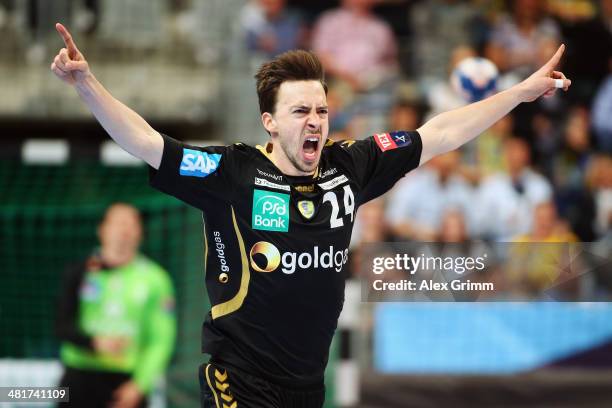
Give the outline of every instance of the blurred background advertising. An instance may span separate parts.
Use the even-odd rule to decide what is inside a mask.
[[[339,0],[0,0],[0,334],[0,386],[54,386],[62,373],[54,324],[62,274],[69,263],[88,257],[97,244],[96,227],[108,205],[121,200],[140,210],[145,233],[141,251],[168,271],[176,291],[177,338],[172,361],[150,399],[151,407],[193,407],[199,402],[197,364],[205,359],[200,353],[200,326],[209,305],[204,285],[201,213],[148,187],[146,166],[114,145],[71,88],[55,78],[48,67],[62,43],[53,26],[58,20],[68,27],[99,81],[117,98],[142,115],[156,130],[198,145],[265,142],[267,135],[260,123],[253,74],[262,62],[288,49],[303,48],[317,51],[328,73],[331,139],[360,139],[386,130],[415,129],[435,114],[464,105],[490,83],[495,92],[516,84],[544,63],[562,42],[567,46],[560,68],[572,81],[571,91],[522,105],[460,150],[439,156],[399,181],[390,193],[359,208],[349,255],[345,306],[332,347],[326,377],[327,407],[514,406],[612,406],[612,307],[608,301],[611,288],[612,218],[612,0]],[[454,247],[456,254],[473,254],[501,242],[518,242],[511,267],[498,272],[499,279],[530,300],[467,302],[454,296],[446,301],[362,299],[362,286],[371,284],[371,272],[359,270],[370,245],[380,243],[438,243],[431,251]],[[540,296],[558,276],[546,259],[570,243],[588,243],[589,253],[599,260],[567,302]],[[487,58],[496,71],[458,65],[467,58]],[[541,249],[532,243],[546,243],[551,250]]]

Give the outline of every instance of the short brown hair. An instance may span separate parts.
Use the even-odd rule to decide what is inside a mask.
[[[263,64],[255,75],[256,81],[257,92],[259,100],[260,113],[268,112],[274,113],[277,100],[278,89],[284,81],[318,80],[322,85],[326,94],[328,89],[325,80],[324,70],[320,61],[316,55],[311,51],[297,50],[292,50],[279,55],[272,60]]]

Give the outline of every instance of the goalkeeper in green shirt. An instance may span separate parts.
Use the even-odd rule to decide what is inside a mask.
[[[176,331],[173,288],[169,276],[160,266],[138,253],[142,232],[140,216],[136,209],[126,204],[114,204],[107,210],[98,232],[101,248],[85,262],[70,270],[64,282],[64,289],[61,297],[57,326],[59,336],[62,341],[61,350],[61,359],[66,368],[60,386],[69,388],[70,402],[65,406],[84,407],[109,407],[123,408],[144,407],[147,403],[147,395],[166,368],[174,346]]]

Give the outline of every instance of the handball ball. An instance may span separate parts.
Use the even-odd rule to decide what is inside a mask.
[[[451,75],[451,84],[453,88],[466,102],[470,103],[478,101],[494,94],[497,89],[497,82],[499,74],[496,66],[488,59],[477,57],[470,57],[461,61],[456,67]]]

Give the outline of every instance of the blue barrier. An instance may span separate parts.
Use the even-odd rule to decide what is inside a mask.
[[[612,304],[602,303],[546,303],[493,303],[484,304],[438,303],[383,303],[376,305],[374,331],[374,368],[383,373],[507,374],[533,369],[559,359],[596,346],[612,339]]]

